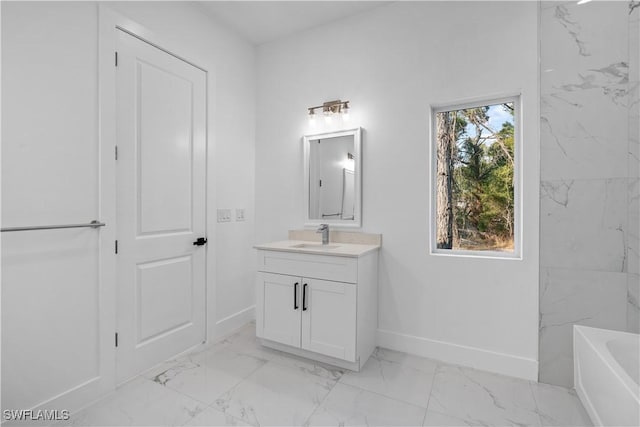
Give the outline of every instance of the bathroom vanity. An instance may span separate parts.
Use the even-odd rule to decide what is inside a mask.
[[[359,371],[375,348],[375,335],[377,327],[377,284],[378,254],[381,243],[380,235],[363,233],[331,232],[330,244],[323,245],[313,230],[289,231],[289,240],[254,246],[258,251],[256,283],[256,336],[261,339],[263,345],[355,371]]]

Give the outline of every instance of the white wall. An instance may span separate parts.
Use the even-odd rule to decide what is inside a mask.
[[[2,2],[2,225],[7,226],[85,222],[96,218],[98,209],[98,164],[96,83],[97,7],[90,4],[64,5]],[[98,232],[85,230],[7,233],[2,236],[2,408],[27,408],[98,376],[98,265]]]
[[[258,94],[256,148],[256,242],[284,239],[287,229],[302,227],[304,217],[302,147],[301,136],[309,131],[305,108],[333,99],[351,100],[352,118],[348,126],[363,126],[363,231],[383,234],[379,273],[379,344],[530,379],[537,377],[539,144],[537,66],[537,6],[536,2],[399,2],[292,37],[258,47]],[[523,104],[523,260],[507,260],[451,257],[429,255],[429,105],[521,91]]]
[[[98,200],[98,4],[90,2],[2,2],[2,226],[85,222],[98,217]],[[8,233],[2,234],[2,408],[28,409],[97,377],[105,342],[112,344],[114,338],[101,336],[98,271],[99,231],[73,230]],[[209,337],[229,326],[216,321],[253,306],[253,260],[254,162],[255,48],[227,32],[188,3],[108,3],[114,9],[182,49],[180,54],[209,70],[209,127],[208,226],[210,242],[208,253]],[[246,209],[247,222],[215,224],[215,206]],[[82,404],[82,397],[69,404]]]

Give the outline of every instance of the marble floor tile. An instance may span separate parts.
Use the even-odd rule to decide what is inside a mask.
[[[244,422],[254,425],[266,425],[295,426],[302,425],[333,387],[337,381],[272,362],[268,362],[231,390],[216,400],[213,407]]]
[[[574,392],[565,388],[535,383],[451,365],[391,350],[377,349],[360,373],[348,372],[342,376],[343,370],[261,347],[255,339],[255,325],[251,324],[221,342],[198,349],[192,353],[164,363],[121,387],[115,393],[75,415],[66,423],[56,423],[56,427],[64,425],[81,426],[175,426],[270,425],[286,426],[303,425],[406,425],[447,426],[482,425],[555,426],[559,425],[588,426],[590,421]]]
[[[263,347],[261,355],[271,362],[303,372],[319,376],[331,380],[337,380],[341,378],[345,371],[344,369],[299,357],[279,351]]]
[[[249,426],[249,425],[231,416],[213,408],[207,408],[188,422],[185,426]]]
[[[440,366],[436,372],[427,410],[430,415],[425,421],[432,422],[435,418],[434,413],[445,414],[452,424],[458,419],[462,424],[492,426],[538,426],[540,423],[529,382],[522,380],[455,366]],[[445,421],[441,419],[435,421]]]
[[[440,362],[435,361],[435,360],[413,355],[398,351],[382,348],[375,348],[374,353],[378,359],[404,364],[403,365],[425,372],[429,372],[434,371],[434,366]]]
[[[117,390],[114,394],[109,396],[92,406],[71,416],[70,425],[75,426],[178,426],[183,425],[205,409],[205,405],[180,393],[157,384],[142,377],[138,377]]]
[[[245,377],[250,373],[259,367],[265,364],[268,360],[243,353],[239,353],[229,348],[215,348],[192,355],[192,360],[197,363],[208,367],[212,369],[220,370],[240,376]]]
[[[574,391],[566,388],[540,383],[530,383],[540,419],[543,426],[591,426],[592,424],[589,417]]]
[[[344,384],[338,383],[331,391],[323,403],[314,411],[307,424],[313,426],[417,426],[422,424],[425,413],[425,408],[417,406]]]
[[[431,410],[427,410],[424,421],[423,426],[446,427],[471,426],[476,426],[480,424],[471,420],[450,415]]]
[[[431,360],[384,349],[377,349],[371,356],[360,372],[346,372],[339,381],[342,383],[359,387],[366,390],[426,408],[437,364]]]
[[[241,355],[225,349],[201,352],[184,358],[164,371],[158,373],[149,379],[159,384],[184,394],[208,405],[212,404],[216,399],[229,390],[257,369],[266,363],[264,359],[259,359],[246,355]]]
[[[185,354],[181,354],[163,362],[143,372],[141,375],[142,376],[148,379],[152,379],[157,376],[171,369],[176,366],[182,366],[178,369],[188,369],[190,365],[197,365],[193,360],[196,355],[218,348],[221,348],[219,343],[214,344],[202,345],[193,349]]]
[[[270,361],[283,366],[287,366],[305,372],[311,373],[328,379],[337,380],[343,375],[344,371],[343,369],[300,357],[263,346],[255,336],[255,323],[250,323],[247,327],[243,327],[242,329],[228,337],[220,343],[221,346],[238,353]]]

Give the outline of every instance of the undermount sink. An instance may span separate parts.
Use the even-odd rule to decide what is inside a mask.
[[[335,249],[339,247],[338,245],[324,245],[320,243],[302,243],[300,244],[292,245],[291,248],[309,249],[330,250]]]

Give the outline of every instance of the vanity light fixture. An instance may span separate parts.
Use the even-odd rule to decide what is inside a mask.
[[[348,121],[350,116],[350,108],[347,101],[343,104],[342,111],[342,117],[344,121]]]
[[[324,115],[325,123],[330,124],[332,121],[332,114],[329,110],[325,110],[324,113]]]
[[[350,108],[349,101],[334,100],[332,101],[324,102],[321,106],[308,107],[308,115],[310,124],[313,124],[315,117],[315,110],[321,108],[323,112],[325,119],[325,123],[331,123],[333,115],[339,114],[344,120],[348,120]]]

